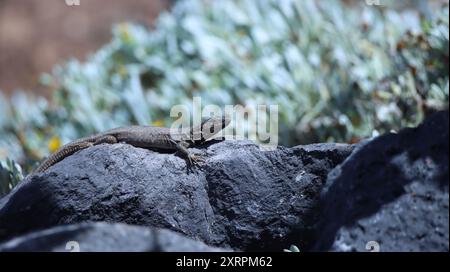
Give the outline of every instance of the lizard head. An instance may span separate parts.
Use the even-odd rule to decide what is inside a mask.
[[[202,118],[202,123],[198,126],[193,128],[191,135],[194,142],[197,143],[201,143],[211,138],[215,135],[221,131],[230,124],[231,118],[227,116],[222,116],[218,117],[210,117]]]

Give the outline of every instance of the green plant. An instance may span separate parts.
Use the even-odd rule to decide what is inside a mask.
[[[42,84],[55,90],[51,101],[16,93],[9,102],[0,95],[0,158],[9,157],[19,162],[27,172],[43,157],[63,143],[99,131],[114,127],[135,124],[169,125],[172,120],[169,116],[170,108],[177,104],[191,105],[192,96],[200,96],[205,104],[231,105],[278,104],[280,111],[280,138],[283,145],[304,144],[314,142],[354,142],[366,137],[418,124],[428,112],[448,107],[448,7],[438,9],[433,20],[421,19],[417,16],[366,5],[351,7],[343,5],[341,1],[296,1],[292,0],[228,1],[179,0],[169,13],[161,14],[153,31],[131,24],[121,24],[113,28],[113,40],[96,52],[84,63],[72,59],[42,77]]]
[[[6,161],[0,161],[0,196],[2,196],[6,194],[14,187],[23,179],[23,176],[21,168],[19,164],[18,164],[12,160],[8,159],[4,160]]]

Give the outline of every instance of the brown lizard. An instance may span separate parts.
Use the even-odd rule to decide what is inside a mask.
[[[191,165],[196,165],[201,159],[190,153],[188,148],[200,145],[215,135],[231,123],[229,117],[210,117],[202,120],[200,125],[193,127],[187,132],[173,132],[170,128],[150,126],[134,126],[118,128],[113,129],[97,134],[76,140],[63,146],[41,163],[32,173],[44,172],[53,165],[80,150],[100,144],[105,144],[126,143],[138,147],[156,150],[177,151],[184,155]]]

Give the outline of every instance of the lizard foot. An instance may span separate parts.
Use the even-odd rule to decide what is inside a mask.
[[[188,157],[189,162],[191,166],[195,166],[200,168],[204,162],[204,159],[198,155],[193,154],[189,154]]]

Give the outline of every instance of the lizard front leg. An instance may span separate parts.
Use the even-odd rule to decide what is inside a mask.
[[[200,163],[203,162],[203,159],[196,155],[191,153],[188,149],[189,145],[190,146],[188,142],[184,141],[179,141],[181,142],[175,142],[177,151],[181,153],[186,157],[189,162],[190,165],[192,165],[200,167]]]

